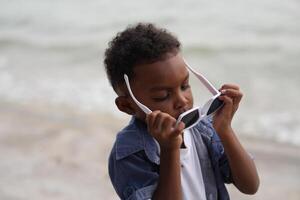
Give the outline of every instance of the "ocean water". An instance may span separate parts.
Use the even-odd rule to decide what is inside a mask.
[[[233,124],[239,133],[253,136],[258,138],[274,140],[300,145],[300,111],[299,106],[300,88],[300,2],[295,0],[278,1],[280,0],[213,1],[187,0],[144,1],[132,0],[123,1],[107,0],[92,0],[86,1],[72,0],[0,0],[0,98],[5,101],[32,104],[39,103],[53,105],[67,105],[75,109],[92,111],[112,114],[120,118],[125,118],[123,114],[119,113],[114,105],[115,95],[110,87],[106,78],[103,66],[103,54],[109,40],[119,31],[123,30],[127,25],[142,21],[155,23],[170,30],[181,40],[183,47],[183,54],[195,68],[207,76],[217,87],[224,83],[238,83],[245,94]],[[196,102],[200,104],[206,99],[204,88],[198,85],[198,81],[192,80]]]

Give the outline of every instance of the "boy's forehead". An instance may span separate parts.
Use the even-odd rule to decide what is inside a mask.
[[[167,56],[164,60],[159,61],[149,64],[143,64],[139,65],[134,68],[134,82],[154,85],[166,83],[170,83],[179,81],[183,81],[180,79],[185,79],[188,74],[188,71],[181,55],[179,53],[175,55],[171,55]]]

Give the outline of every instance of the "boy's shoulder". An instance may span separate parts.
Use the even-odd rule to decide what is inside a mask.
[[[117,135],[116,138],[111,154],[111,156],[115,156],[115,160],[120,160],[138,152],[144,150],[149,159],[156,163],[158,160],[156,154],[157,151],[156,144],[152,136],[148,133],[146,124],[143,122],[133,117],[127,126],[122,129]]]
[[[114,145],[111,151],[110,158],[116,161],[124,159],[140,151],[144,151],[149,160],[154,163],[159,164],[159,150],[155,141],[153,137],[148,133],[146,124],[143,122],[133,117],[127,126],[122,129],[117,135]],[[219,138],[214,129],[212,125],[212,119],[206,119],[198,123],[193,129],[193,135],[200,140],[204,139],[203,140],[207,147],[213,147],[212,144],[219,141]]]

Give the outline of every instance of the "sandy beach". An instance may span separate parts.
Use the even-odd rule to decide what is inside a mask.
[[[97,113],[79,112],[64,107],[51,107],[34,102],[34,105],[20,105],[2,102],[0,108],[0,200],[62,200],[103,199],[107,200],[118,199],[110,182],[107,171],[107,158],[117,131],[126,124],[126,120],[117,120],[112,116]],[[274,200],[300,200],[300,148],[293,146],[239,136],[246,149],[254,155],[260,176],[261,182],[260,189],[256,195],[250,196],[239,193],[232,185],[229,189],[232,199],[253,200],[269,199]]]

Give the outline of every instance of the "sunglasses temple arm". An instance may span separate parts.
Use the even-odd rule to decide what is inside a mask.
[[[201,74],[197,72],[184,60],[185,63],[188,69],[201,81],[210,92],[214,95],[220,94],[220,93],[206,78]]]
[[[131,89],[128,77],[125,73],[124,76],[124,77],[126,85],[130,95],[134,101],[146,114],[150,114],[152,111],[147,107],[138,101],[133,94]]]

